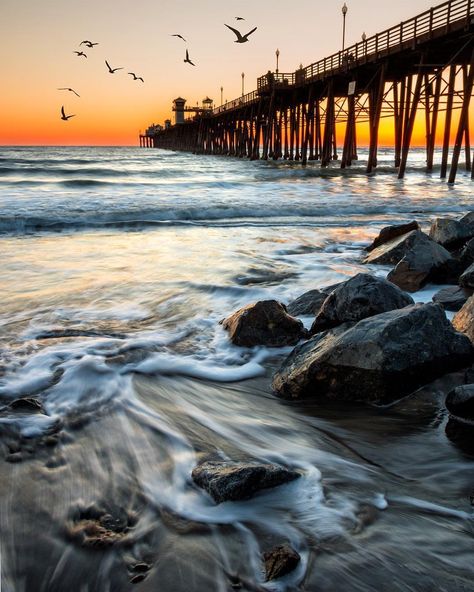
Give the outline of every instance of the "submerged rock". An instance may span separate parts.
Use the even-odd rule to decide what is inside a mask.
[[[271,347],[278,347],[295,344],[307,334],[302,322],[289,315],[284,305],[274,300],[267,300],[248,305],[238,310],[222,322],[223,326],[229,333],[231,341],[236,345],[250,347],[257,345],[263,345]]]
[[[474,236],[474,226],[470,224],[450,218],[436,218],[432,223],[429,235],[433,240],[447,248],[455,248],[463,245],[466,241]]]
[[[328,293],[317,289],[306,292],[287,305],[287,310],[289,314],[294,316],[315,315],[318,313],[323,303],[328,296]]]
[[[325,300],[311,327],[311,333],[317,333],[336,326],[346,322],[357,322],[365,318],[395,309],[403,308],[415,303],[411,297],[396,286],[386,280],[364,273],[359,273],[335,289]]]
[[[450,413],[452,415],[458,418],[467,420],[474,421],[474,384],[470,384],[466,385],[460,386],[454,389],[447,395],[445,403],[446,407]]]
[[[456,312],[460,310],[470,296],[472,295],[472,291],[463,288],[458,286],[449,286],[438,291],[432,298],[434,302],[439,304],[446,310]]]
[[[198,486],[206,490],[217,504],[227,501],[245,500],[251,497],[257,492],[263,489],[270,488],[286,483],[300,477],[300,473],[277,465],[254,462],[206,461],[193,468],[192,479]]]
[[[46,414],[45,410],[40,400],[34,397],[25,397],[16,399],[10,403],[8,407],[13,410],[25,413],[37,413]]]
[[[452,321],[454,328],[458,331],[467,335],[470,340],[474,343],[474,296],[468,297],[468,299],[459,311],[457,312]]]
[[[289,573],[295,569],[300,561],[300,556],[289,544],[286,544],[275,547],[263,555],[265,567],[265,577],[266,581],[269,581],[277,579]]]
[[[318,335],[294,349],[274,376],[273,387],[277,395],[291,399],[311,397],[371,402],[397,400],[424,384],[444,374],[468,365],[474,359],[474,348],[466,336],[456,332],[446,317],[442,308],[435,304],[417,304],[403,309],[386,312],[363,320],[352,327],[345,325]]]
[[[366,251],[370,252],[381,245],[390,241],[413,230],[419,230],[419,224],[415,221],[411,221],[411,222],[403,224],[384,227],[380,232],[378,236],[373,240],[372,244],[367,247]]]

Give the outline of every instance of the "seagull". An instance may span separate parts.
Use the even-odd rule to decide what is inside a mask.
[[[243,20],[245,20],[245,18],[237,16],[234,18],[238,21]]]
[[[105,62],[108,68],[109,73],[113,74],[114,73],[118,70],[123,69],[123,67],[115,68],[111,68],[110,64],[109,64],[106,59]]]
[[[186,42],[185,38],[182,35],[178,34],[173,34],[170,36],[174,36],[177,37],[181,39],[185,42]]]
[[[237,37],[236,43],[244,43],[248,41],[248,37],[258,28],[256,27],[246,34],[242,35],[239,31],[232,27],[226,24],[224,25],[230,29],[230,30],[234,32]]]
[[[76,96],[80,97],[80,95],[73,89],[68,87],[64,87],[62,88],[58,88],[58,90],[65,90],[73,92]]]
[[[87,57],[87,56],[84,52],[80,51],[74,51],[74,53],[76,53],[78,57],[81,56],[85,57],[86,59]]]
[[[195,65],[189,58],[189,54],[187,49],[186,51],[186,59],[182,61],[186,62],[184,63],[189,63],[190,65],[195,66]]]
[[[65,121],[66,121],[72,117],[76,116],[74,115],[66,115],[64,110],[64,106],[62,106],[61,109],[61,119]]]
[[[81,42],[80,45],[85,44],[87,47],[92,48],[96,45],[98,45],[98,43],[89,41],[90,40],[85,40]]]
[[[133,80],[135,81],[136,80],[141,80],[143,84],[144,81],[143,78],[138,76],[134,73],[132,72],[127,73],[133,76]]]

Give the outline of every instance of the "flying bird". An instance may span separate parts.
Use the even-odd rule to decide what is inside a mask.
[[[186,63],[189,63],[190,65],[195,66],[195,64],[190,60],[188,50],[186,50],[186,59],[182,60]]]
[[[234,32],[238,39],[234,41],[237,43],[244,43],[248,41],[248,37],[258,28],[256,27],[246,34],[242,35],[239,31],[232,27],[226,24],[224,25],[230,29],[230,30]]]
[[[181,39],[185,42],[186,42],[185,38],[182,35],[178,34],[173,34],[170,36],[174,36],[177,37]]]
[[[136,80],[141,80],[143,84],[144,81],[143,78],[138,76],[134,73],[133,72],[129,72],[128,74],[133,76],[133,80],[135,81]]]
[[[76,116],[74,115],[66,115],[64,110],[64,106],[62,106],[61,109],[61,119],[65,121],[66,121],[72,117]]]
[[[234,18],[238,21],[245,20],[245,18],[237,16]]]
[[[85,44],[87,47],[92,48],[96,45],[98,45],[98,43],[96,42],[92,42],[88,40],[85,40],[81,42],[80,45]]]
[[[80,97],[80,95],[73,89],[68,87],[64,87],[62,88],[58,88],[58,90],[66,90],[72,92],[77,96]]]
[[[108,68],[109,73],[113,74],[118,70],[124,69],[122,68],[124,67],[115,68],[111,68],[110,64],[109,64],[106,59],[105,62]]]
[[[85,57],[86,59],[87,57],[87,56],[84,52],[80,51],[74,51],[74,53],[76,53],[78,57],[81,56]]]

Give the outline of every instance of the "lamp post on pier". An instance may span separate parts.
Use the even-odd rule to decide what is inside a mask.
[[[243,71],[241,75],[242,79],[242,96],[244,96],[244,84],[245,74]]]
[[[345,45],[345,31],[346,17],[348,10],[346,3],[344,3],[342,7],[343,21],[343,26],[342,45],[342,51],[344,51]]]
[[[363,44],[364,53],[366,53],[366,49],[367,43],[366,44],[367,37],[365,32],[363,32],[361,37]]]
[[[277,48],[275,53],[276,57],[276,73],[278,76],[279,70],[279,57],[280,53],[278,48]]]
[[[221,107],[223,104],[223,86],[220,87],[221,97]]]

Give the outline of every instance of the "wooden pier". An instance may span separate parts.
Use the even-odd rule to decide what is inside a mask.
[[[474,76],[474,0],[449,0],[411,19],[366,39],[339,52],[292,73],[269,72],[257,80],[257,89],[210,111],[199,113],[193,118],[140,138],[140,145],[192,152],[198,154],[218,154],[251,159],[285,159],[306,164],[308,160],[319,161],[322,168],[339,159],[341,168],[349,167],[357,158],[357,124],[364,123],[369,126],[369,151],[366,171],[370,174],[377,166],[379,126],[382,118],[393,118],[394,163],[400,179],[405,175],[415,120],[423,116],[426,133],[426,165],[429,172],[434,166],[435,141],[438,131],[443,136],[440,176],[454,183],[463,148],[466,168],[474,180],[474,168],[471,154],[469,118]],[[336,128],[341,123],[344,127],[342,146],[338,146]],[[454,129],[452,115],[456,109],[459,116]],[[454,146],[449,145],[454,136]]]

